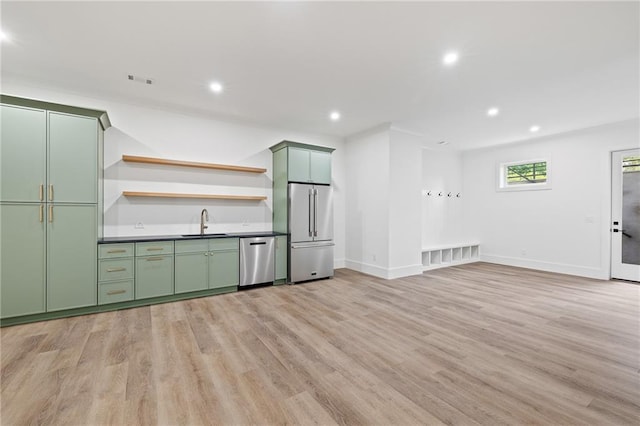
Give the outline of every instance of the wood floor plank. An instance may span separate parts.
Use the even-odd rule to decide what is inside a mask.
[[[38,424],[127,425],[214,425],[280,424],[285,425],[448,424],[457,425],[584,424],[613,425],[637,424],[640,416],[640,286],[624,282],[604,281],[476,262],[394,280],[385,280],[348,270],[337,270],[335,278],[298,285],[264,288],[178,302],[3,328],[0,332],[0,422],[4,425]]]

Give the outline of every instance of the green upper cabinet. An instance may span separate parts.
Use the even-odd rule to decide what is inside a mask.
[[[321,184],[331,184],[331,153],[320,151],[310,151],[310,178],[311,182]]]
[[[46,210],[47,228],[47,310],[52,311],[97,305],[97,249],[96,245],[97,235],[97,205],[81,205],[49,204]]]
[[[1,231],[0,246],[1,257],[0,261],[0,317],[5,318],[45,312],[46,307],[45,300],[46,289],[45,282],[45,213],[43,204],[0,204],[0,227]]]
[[[86,203],[97,203],[98,185],[98,122],[96,118],[49,112],[49,158],[47,200],[55,202]]]
[[[288,182],[304,182],[322,184],[331,184],[331,153],[327,152],[310,150],[305,148],[288,147]]]
[[[0,108],[0,139],[1,143],[0,152],[0,201],[17,202],[40,202],[44,197],[46,158],[46,111],[3,104]]]
[[[273,171],[272,175],[273,183],[273,231],[287,233],[288,229],[288,184],[292,182],[322,184],[330,185],[332,173],[331,166],[333,148],[311,145],[285,140],[269,148],[273,154]]]

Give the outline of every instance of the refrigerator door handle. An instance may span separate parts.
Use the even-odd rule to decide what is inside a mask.
[[[312,228],[312,220],[311,215],[312,209],[311,204],[312,206],[312,197],[313,189],[310,188],[308,191],[308,205],[309,203],[308,210],[308,233],[309,237],[313,237]]]
[[[318,190],[314,188],[313,190],[314,192],[314,237],[317,237],[318,233],[317,228],[317,214],[318,194]]]

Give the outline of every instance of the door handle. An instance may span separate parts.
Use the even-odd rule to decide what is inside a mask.
[[[53,184],[50,184],[49,187],[49,201],[53,201],[54,193]]]
[[[313,190],[310,188],[308,191],[308,205],[309,203],[308,210],[308,233],[309,237],[313,237],[312,230],[312,221],[311,217],[312,213],[311,214],[312,208],[311,206],[312,202],[312,194]]]
[[[44,184],[41,183],[39,187],[39,200],[42,201],[43,201],[44,193]]]
[[[49,223],[53,223],[53,205],[50,205],[49,208],[49,216],[48,221]]]
[[[317,231],[317,202],[318,190],[314,188],[314,232],[314,236],[318,237],[317,236],[318,234]]]
[[[44,204],[41,204],[39,208],[39,222],[41,223],[43,222],[44,214]]]

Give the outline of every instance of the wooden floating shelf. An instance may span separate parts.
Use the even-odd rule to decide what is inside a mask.
[[[149,164],[153,164],[175,166],[199,168],[223,170],[240,172],[259,173],[265,173],[266,169],[262,168],[248,167],[242,166],[218,164],[186,161],[165,159],[159,158],[123,155],[122,160],[126,162],[132,162]]]
[[[204,194],[169,193],[155,192],[145,192],[123,191],[121,195],[129,197],[144,197],[167,198],[178,198],[201,199],[239,200],[258,201],[263,201],[267,199],[267,196],[257,196],[235,195],[226,195]]]

